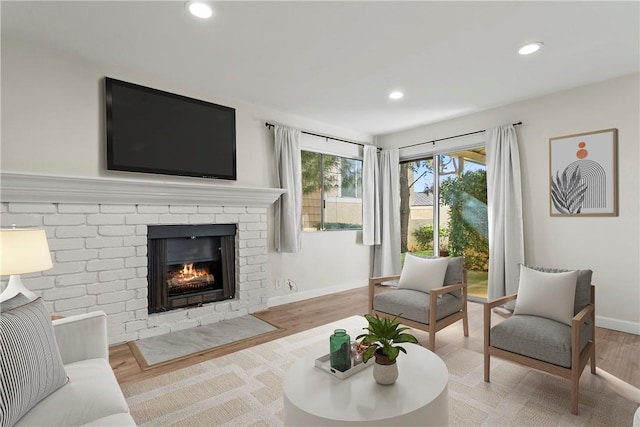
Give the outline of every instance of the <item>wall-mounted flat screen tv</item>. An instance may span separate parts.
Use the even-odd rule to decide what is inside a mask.
[[[106,77],[106,97],[107,169],[111,170],[163,174],[236,180],[236,148],[235,109]]]

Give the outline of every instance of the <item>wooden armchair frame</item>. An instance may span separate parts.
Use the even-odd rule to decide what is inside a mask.
[[[429,343],[427,348],[433,352],[435,348],[435,338],[436,332],[450,325],[459,320],[463,320],[463,329],[465,337],[469,337],[467,301],[468,292],[467,281],[467,270],[463,269],[463,282],[461,283],[444,286],[430,291],[429,312],[429,324],[425,324],[409,319],[398,317],[401,323],[407,326],[423,330],[429,332]],[[463,306],[461,310],[439,320],[436,320],[436,314],[437,297],[459,289],[462,290],[462,294]],[[392,318],[396,315],[378,311],[373,308],[373,302],[376,286],[385,282],[399,279],[400,275],[375,277],[369,279],[369,313],[371,314]]]
[[[491,346],[490,338],[491,322],[491,310],[517,298],[517,294],[509,295],[484,303],[484,381],[489,383],[490,371],[490,357],[494,356],[511,361],[542,371],[571,380],[571,414],[578,415],[579,379],[588,361],[590,360],[590,367],[592,375],[596,373],[595,344],[595,287],[591,284],[590,302],[572,318],[571,333],[571,367],[567,368],[497,348]],[[591,337],[582,352],[576,351],[580,346],[580,328],[589,318],[591,322]]]

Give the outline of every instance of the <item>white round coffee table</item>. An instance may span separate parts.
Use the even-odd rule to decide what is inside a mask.
[[[378,426],[429,425],[439,426],[448,425],[448,370],[443,361],[432,352],[420,346],[412,344],[403,344],[408,354],[400,354],[397,360],[399,372],[399,376],[395,384],[387,386],[378,385],[373,378],[373,367],[368,367],[343,380],[335,377],[314,366],[315,358],[323,355],[300,359],[287,372],[284,383],[284,426],[317,426],[356,425]]]

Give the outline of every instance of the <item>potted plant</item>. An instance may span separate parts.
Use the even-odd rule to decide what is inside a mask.
[[[392,319],[387,317],[380,317],[377,315],[365,314],[364,316],[368,322],[368,327],[362,329],[369,331],[358,336],[355,340],[360,340],[360,344],[367,349],[363,352],[362,358],[365,363],[373,356],[375,356],[375,362],[373,375],[377,383],[385,385],[393,384],[397,378],[398,372],[396,360],[400,352],[406,353],[406,349],[396,344],[403,343],[412,343],[417,344],[418,340],[412,335],[404,332],[408,327],[401,326],[397,316]]]

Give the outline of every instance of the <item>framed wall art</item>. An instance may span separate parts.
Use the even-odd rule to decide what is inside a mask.
[[[606,129],[597,131],[551,138],[549,139],[550,183],[550,216],[618,216],[617,179],[617,129]]]

